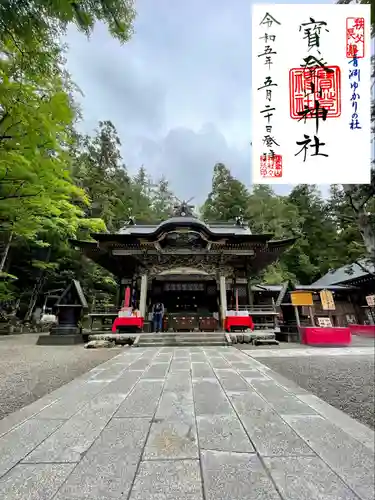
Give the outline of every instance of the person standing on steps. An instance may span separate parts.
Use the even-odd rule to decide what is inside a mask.
[[[153,327],[156,332],[161,332],[163,327],[164,306],[161,302],[156,302],[153,307]]]

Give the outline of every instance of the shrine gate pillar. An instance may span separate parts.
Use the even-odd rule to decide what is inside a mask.
[[[140,299],[139,308],[139,309],[141,317],[145,318],[146,320],[146,313],[147,295],[148,279],[147,274],[143,274],[141,277]]]
[[[227,306],[226,284],[226,277],[221,275],[220,278],[219,282],[220,290],[220,308],[221,316],[222,326],[224,329],[224,324],[226,316]]]

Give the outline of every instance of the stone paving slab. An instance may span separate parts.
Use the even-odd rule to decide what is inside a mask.
[[[194,362],[204,362],[206,361],[206,357],[205,357],[204,353],[192,353],[191,356],[191,361]]]
[[[202,451],[202,467],[206,500],[225,500],[229,499],[234,500],[281,500],[274,486],[262,464],[258,456],[254,454],[221,452],[213,451]]]
[[[115,417],[152,417],[156,410],[163,386],[163,380],[140,380],[135,387],[135,388],[125,400],[116,413]]]
[[[182,460],[174,461],[157,461],[141,462],[140,466],[129,500],[203,500],[202,485],[199,462],[198,460]]]
[[[374,457],[373,453],[359,442],[333,424],[320,416],[288,416],[287,418],[289,423],[303,439],[307,441],[312,449],[356,492],[359,497],[365,500],[373,500],[375,480],[374,473]]]
[[[216,379],[198,379],[193,381],[193,387],[196,416],[205,415],[230,415],[233,413],[233,409],[230,404],[222,388]]]
[[[350,488],[318,457],[275,457],[273,458],[265,458],[264,461],[275,483],[283,498],[290,500],[307,500],[320,498],[326,500],[356,500],[358,498]]]
[[[0,482],[0,498],[5,500],[42,500],[54,498],[60,487],[64,482],[75,467],[75,464],[29,464],[31,465],[20,464],[11,470]]]
[[[170,363],[168,362],[155,363],[151,364],[148,370],[143,373],[142,378],[159,379],[160,377],[163,381],[169,370]]]
[[[166,379],[164,387],[164,392],[173,392],[176,394],[183,392],[192,392],[192,386],[190,374],[183,371],[179,371],[181,372],[169,373]]]
[[[270,405],[254,392],[237,392],[235,393],[229,393],[229,397],[247,432],[255,447],[262,456],[282,456],[313,455],[314,453],[305,441],[299,437],[289,425],[284,421],[282,417],[275,412]]]
[[[30,419],[3,436],[0,440],[0,478],[14,466],[31,452],[63,424],[64,420],[44,420],[42,423],[40,420]]]
[[[247,391],[249,388],[249,386],[239,373],[233,369],[215,369],[215,373],[220,383],[225,391]]]
[[[229,368],[229,365],[227,360],[222,357],[216,356],[210,356],[212,357],[208,357],[209,362],[211,366],[215,369],[224,369]]]
[[[198,459],[199,457],[195,419],[186,417],[183,419],[172,421],[171,420],[157,419],[153,422],[144,453],[143,460],[181,459]]]
[[[236,415],[226,416],[213,416],[198,416],[197,421],[199,444],[201,450],[229,451],[230,452],[255,452],[254,447],[248,437],[240,421]]]
[[[194,417],[194,405],[192,389],[189,387],[186,392],[179,392],[165,391],[161,398],[157,409],[155,418],[166,420],[166,419],[178,421],[178,420],[193,419]]]
[[[97,500],[126,498],[130,491],[151,423],[149,419],[121,419],[113,418],[62,487],[54,500]]]
[[[333,422],[348,434],[360,442],[374,453],[375,449],[375,432],[370,430],[367,426],[355,420],[346,414],[330,405],[316,396],[308,393],[305,391],[299,397],[299,399],[309,405],[318,413],[327,419]]]
[[[250,384],[276,411],[280,415],[290,414],[292,415],[307,414],[307,415],[316,413],[311,407],[303,402],[295,396],[270,379],[265,381],[258,379],[252,379]]]
[[[24,462],[30,463],[61,462],[79,462],[85,453],[99,436],[125,397],[122,393],[118,395],[98,396],[83,409],[70,419],[66,420],[64,424],[24,459]]]
[[[193,361],[191,365],[192,369],[192,377],[195,378],[215,378],[215,376],[213,370],[210,365],[206,362],[195,362]]]
[[[69,419],[82,408],[107,385],[109,381],[94,381],[96,382],[91,384],[87,383],[78,389],[73,387],[69,392],[65,393],[63,397],[43,410],[38,415],[38,419]],[[68,399],[69,404],[66,403]]]
[[[259,361],[249,356],[254,352],[225,347],[151,348],[127,350],[72,382],[0,422],[0,497],[9,500],[110,500],[123,498],[129,500],[253,500],[374,500],[374,477],[373,432],[285,379],[279,378]]]

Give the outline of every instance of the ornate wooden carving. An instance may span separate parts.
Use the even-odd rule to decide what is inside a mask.
[[[146,274],[151,277],[154,277],[164,271],[169,271],[175,268],[182,267],[188,267],[203,271],[212,276],[215,277],[219,274],[227,276],[231,276],[233,273],[233,266],[229,265],[225,260],[221,262],[217,259],[206,260],[201,256],[192,254],[188,255],[180,255],[176,256],[172,254],[165,255],[165,254],[160,255],[155,258],[148,259],[146,255],[142,260],[142,264],[140,264],[137,270],[137,275]]]

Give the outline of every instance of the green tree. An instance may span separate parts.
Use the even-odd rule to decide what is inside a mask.
[[[169,182],[163,175],[156,184],[156,186],[152,193],[152,208],[154,213],[157,220],[163,220],[171,216],[172,211],[175,203],[175,199],[174,195],[169,186]]]
[[[249,194],[244,184],[232,176],[229,169],[223,163],[218,163],[214,166],[211,191],[201,210],[203,218],[207,220],[218,221],[225,221],[234,220],[239,216],[246,216],[249,198]]]
[[[132,198],[132,215],[137,219],[143,221],[152,221],[155,217],[152,207],[152,194],[155,187],[150,176],[144,166],[141,166],[133,179]]]
[[[72,165],[70,152],[75,139],[73,131],[77,110],[71,97],[74,88],[67,74],[60,68],[61,52],[55,44],[42,47],[38,40],[29,43],[45,56],[36,63],[24,55],[19,45],[11,38],[7,40],[0,40],[0,176],[0,271],[16,276],[19,280],[2,282],[2,287],[21,290],[27,294],[28,287],[24,278],[45,275],[45,270],[54,265],[50,250],[48,262],[32,257],[34,251],[75,236],[82,229],[99,230],[104,228],[102,221],[85,218],[85,208],[89,201],[87,194],[73,182],[71,169]]]
[[[309,284],[335,266],[336,260],[336,255],[334,245],[337,235],[337,230],[333,221],[330,216],[327,205],[323,199],[319,190],[313,185],[298,185],[293,189],[288,198],[290,203],[294,205],[298,211],[300,219],[300,236],[294,246],[282,257],[282,261],[289,271],[296,276],[298,282],[305,284]]]
[[[45,77],[40,73],[36,73],[24,63],[22,55],[11,40],[2,46],[0,54],[0,98],[1,102],[0,117],[0,219],[2,230],[9,234],[31,237],[35,235],[43,228],[52,226],[60,230],[73,233],[77,229],[83,206],[88,202],[84,192],[73,183],[70,174],[70,161],[67,149],[72,140],[71,131],[75,117],[75,112],[69,93],[71,89],[69,80],[56,71],[54,76]]]
[[[103,219],[109,231],[116,231],[125,223],[129,216],[132,204],[132,183],[122,159],[120,149],[121,143],[114,125],[109,121],[99,122],[99,126],[93,137],[87,136],[79,138],[78,148],[70,152],[73,159],[73,177],[75,181],[85,192],[91,201],[86,214],[89,217]]]
[[[330,196],[328,202],[329,213],[334,223],[337,230],[337,237],[334,243],[336,249],[337,267],[354,262],[365,259],[371,260],[371,251],[369,252],[365,244],[365,239],[362,234],[362,230],[356,218],[352,203],[351,197],[353,193],[348,194],[345,190],[342,185],[332,185],[330,189]],[[369,229],[375,224],[375,197],[366,201],[366,216],[371,219]],[[365,188],[362,186],[358,186],[362,196]]]
[[[274,239],[289,237],[299,234],[301,223],[302,222],[297,207],[289,201],[288,197],[276,195],[272,188],[266,185],[255,185],[249,197],[247,209],[247,216],[251,229],[255,233],[270,233],[274,235]]]
[[[38,39],[43,45],[50,41],[51,37],[55,37],[65,31],[69,23],[73,23],[79,29],[88,35],[93,32],[95,22],[99,21],[107,25],[111,35],[123,42],[127,42],[132,33],[132,25],[135,15],[134,4],[133,0],[100,0],[96,1],[88,0],[73,1],[69,0],[2,0],[0,4],[0,33],[6,38],[11,37],[22,42],[28,43]]]
[[[257,280],[257,282],[270,285],[279,285],[287,281],[296,282],[296,276],[288,270],[287,266],[282,262],[282,256],[280,260],[268,266],[260,275]]]
[[[367,258],[371,260],[375,263],[375,169],[372,167],[372,179],[370,184],[366,185],[344,185],[342,186],[349,205],[352,211],[352,217],[359,229],[366,251]]]
[[[254,234],[269,233],[273,235],[273,239],[286,238],[299,235],[302,221],[296,206],[289,201],[288,197],[276,195],[272,188],[266,185],[255,185],[249,197],[247,212],[247,217],[251,229]],[[289,271],[283,260],[283,255],[281,259],[267,267],[260,275],[257,281],[268,284],[279,284],[287,280],[291,280],[295,281],[295,275]]]

